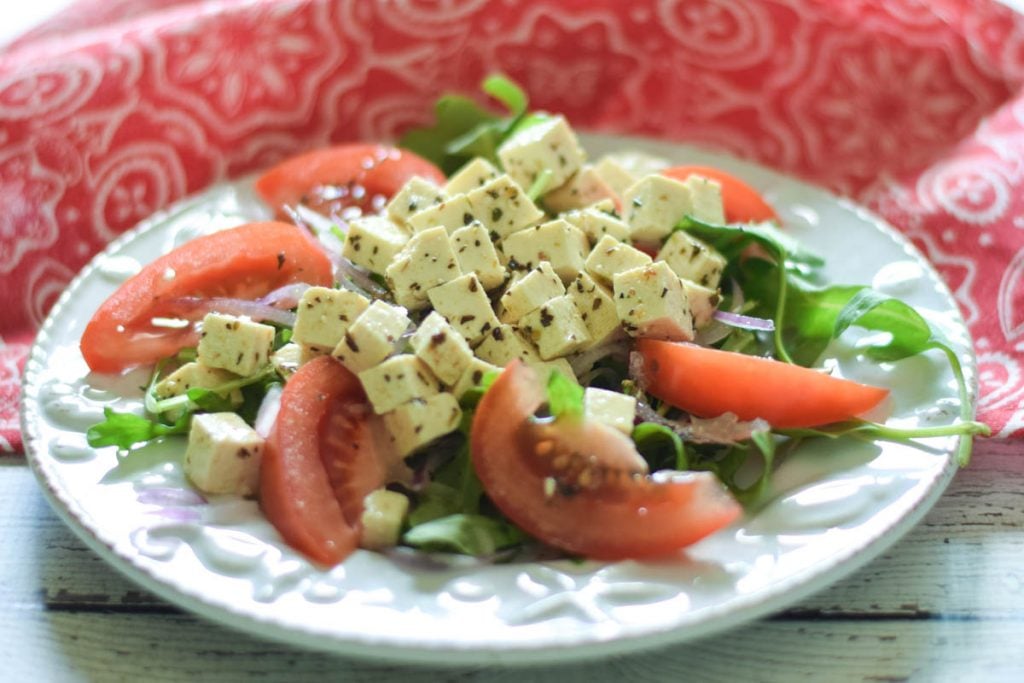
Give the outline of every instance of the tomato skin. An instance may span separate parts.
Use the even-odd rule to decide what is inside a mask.
[[[689,165],[667,168],[661,174],[684,182],[691,175],[700,175],[720,183],[726,221],[730,223],[738,222],[743,223],[749,222],[780,221],[777,213],[761,196],[759,192],[745,182],[733,175],[712,167]]]
[[[888,390],[830,376],[815,370],[773,360],[681,343],[639,338],[637,348],[644,360],[644,371],[647,391],[670,404],[700,417],[714,417],[731,411],[743,420],[764,419],[775,428],[811,427],[849,419],[869,411],[888,397]]]
[[[360,519],[365,495],[385,484],[385,470],[376,451],[368,419],[367,400],[357,377],[332,357],[321,357],[303,364],[285,386],[277,419],[266,445],[260,471],[260,505],[267,518],[288,544],[318,563],[333,565],[342,561],[358,546],[361,528]]]
[[[611,560],[665,556],[695,542],[734,521],[742,511],[711,473],[676,473],[665,481],[616,466],[599,451],[572,456],[573,436],[558,434],[559,427],[539,426],[528,419],[544,400],[535,373],[518,361],[512,361],[482,398],[472,424],[471,450],[474,467],[486,493],[498,508],[517,525],[546,544],[595,559]],[[583,477],[565,478],[573,473],[555,467],[560,454],[568,454],[601,481],[585,486]],[[629,438],[597,423],[584,423],[581,428],[590,432],[588,442]],[[553,477],[558,482],[553,490],[548,482]],[[557,443],[552,451],[548,444]]]
[[[93,372],[113,373],[171,356],[184,347],[196,343],[192,330],[170,330],[152,327],[149,319],[159,313],[161,303],[188,296],[210,297],[219,296],[248,299],[256,298],[286,284],[300,282],[328,286],[333,280],[331,263],[325,254],[303,230],[293,225],[274,222],[248,224],[195,239],[158,258],[120,286],[98,309],[87,325],[80,342],[81,352]]]
[[[283,207],[304,204],[327,215],[349,206],[357,206],[363,209],[375,209],[374,202],[381,203],[391,198],[414,175],[439,185],[444,184],[446,177],[435,165],[412,152],[384,145],[358,143],[313,150],[285,160],[264,173],[256,182],[256,188],[265,202],[284,218]],[[337,188],[336,192],[322,192],[323,188]]]

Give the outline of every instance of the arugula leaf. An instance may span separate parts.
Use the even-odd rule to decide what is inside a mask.
[[[652,422],[645,422],[634,426],[631,436],[638,451],[648,463],[651,471],[656,471],[660,469],[669,469],[683,471],[690,469],[688,456],[685,445],[679,435],[668,427]]]
[[[525,114],[528,106],[528,98],[525,92],[515,83],[509,79],[499,74],[492,74],[485,78],[481,85],[482,90],[502,103],[513,117],[520,117]]]
[[[461,498],[457,490],[438,481],[432,481],[423,491],[418,494],[415,508],[410,512],[408,520],[411,527],[415,527],[437,519],[462,512],[463,507]]]
[[[528,537],[513,525],[501,520],[477,514],[453,514],[426,522],[413,527],[403,535],[402,539],[405,544],[429,551],[453,552],[475,556],[483,556],[492,554],[498,550],[518,544]]]
[[[192,414],[184,414],[172,424],[168,425],[155,420],[129,413],[117,412],[108,407],[104,407],[104,421],[90,427],[87,431],[87,442],[91,447],[96,448],[114,445],[122,450],[126,450],[137,444],[146,442],[159,437],[176,434],[187,434],[190,424]]]
[[[547,392],[549,412],[556,418],[564,417],[577,420],[582,420],[584,412],[584,388],[555,369],[550,375],[547,384]]]

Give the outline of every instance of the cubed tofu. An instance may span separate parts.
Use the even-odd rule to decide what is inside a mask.
[[[690,175],[683,183],[688,189],[690,193],[692,210],[691,215],[701,221],[713,224],[720,225],[725,223],[725,217],[720,183],[699,175]]]
[[[517,358],[531,365],[543,362],[535,346],[511,325],[503,324],[489,332],[475,350],[476,355],[483,360],[503,368],[507,363]]]
[[[613,157],[605,156],[598,160],[594,166],[594,170],[598,177],[618,195],[620,196],[636,181],[637,177],[626,167]]]
[[[538,308],[548,301],[565,293],[565,288],[561,280],[548,262],[544,261],[524,276],[514,281],[507,289],[499,301],[499,319],[505,323],[515,323],[524,315]]]
[[[483,186],[501,174],[490,162],[483,158],[477,157],[460,168],[447,182],[445,189],[449,195],[464,194]]]
[[[473,359],[473,354],[465,338],[449,324],[439,312],[433,311],[423,320],[409,341],[415,355],[429,367],[437,378],[450,387],[458,381]]]
[[[565,214],[563,218],[581,230],[592,244],[598,243],[605,235],[609,235],[619,241],[626,242],[630,236],[630,227],[608,211],[591,206]]]
[[[381,414],[388,412],[414,399],[424,399],[439,393],[441,384],[426,364],[416,356],[409,354],[401,354],[388,359],[359,373],[358,376],[369,399],[376,413]]]
[[[251,375],[268,364],[275,335],[275,327],[255,322],[248,317],[209,313],[204,317],[198,347],[198,361],[207,367],[224,369],[242,376]]]
[[[397,303],[412,311],[424,308],[428,302],[428,291],[460,276],[461,272],[451,244],[447,230],[443,227],[436,227],[418,233],[411,238],[392,264],[385,271],[387,281]]]
[[[637,401],[635,397],[614,391],[591,387],[587,387],[584,393],[584,414],[586,418],[612,427],[628,435],[632,433],[634,425]]]
[[[716,289],[720,282],[722,273],[726,265],[726,259],[711,246],[681,230],[677,230],[671,234],[657,256],[657,260],[665,262],[678,276],[710,289]]]
[[[503,368],[478,358],[474,357],[466,369],[463,374],[452,388],[452,394],[457,398],[461,398],[468,390],[481,385],[487,375],[493,372],[500,373]]]
[[[438,227],[444,227],[449,234],[460,228],[470,224],[477,218],[467,195],[462,194],[449,197],[441,202],[431,206],[410,216],[407,220],[407,224],[412,231],[416,233]]]
[[[563,212],[584,207],[604,199],[616,197],[616,193],[596,172],[592,166],[586,165],[561,186],[546,193],[543,198],[544,205],[550,212]]]
[[[517,328],[531,340],[537,348],[541,359],[547,361],[568,355],[586,346],[591,339],[584,321],[572,298],[566,294],[550,300],[535,310],[523,316],[517,324]]]
[[[693,318],[695,328],[700,329],[710,322],[721,301],[721,292],[697,284],[685,279],[680,279],[686,294]]]
[[[405,457],[421,447],[457,429],[462,417],[462,412],[454,396],[449,393],[440,393],[421,399],[417,399],[404,404],[383,415],[384,425],[400,457]]]
[[[393,353],[397,343],[411,323],[404,308],[391,305],[381,300],[376,300],[356,319],[333,350],[333,354],[352,372],[359,373],[381,362]]]
[[[189,362],[180,367],[158,383],[153,390],[155,397],[159,399],[164,399],[184,394],[191,388],[214,389],[238,378],[235,374],[222,369],[209,367],[197,362]],[[241,403],[241,395],[238,390],[228,392],[231,397]]]
[[[404,225],[409,217],[432,206],[442,203],[449,195],[433,183],[415,175],[408,180],[387,205],[385,210],[388,217],[397,224]]]
[[[616,274],[613,281],[617,314],[626,332],[635,337],[647,337],[678,341],[691,341],[694,337],[693,319],[685,291],[677,275],[664,262],[660,261]]]
[[[363,502],[363,511],[361,516],[362,528],[359,540],[360,547],[371,550],[381,550],[397,546],[409,507],[409,499],[401,493],[382,488],[373,491],[365,496]]]
[[[567,293],[573,300],[587,329],[590,339],[585,348],[600,346],[610,341],[620,334],[621,328],[612,294],[607,288],[596,282],[587,273],[581,273],[567,289]]]
[[[555,116],[546,121],[532,125],[513,135],[500,146],[498,155],[507,173],[522,187],[530,187],[545,170],[552,171],[547,187],[554,188],[562,186],[583,166],[586,156],[574,133],[563,116]]]
[[[557,358],[550,361],[535,361],[526,363],[537,372],[542,382],[546,385],[548,380],[553,372],[557,371],[569,380],[578,383],[578,380],[574,372],[570,363],[564,358]]]
[[[594,246],[585,262],[585,271],[599,282],[610,285],[615,274],[651,263],[652,258],[643,252],[617,240],[610,235],[606,235]]]
[[[490,301],[485,292],[483,287],[475,273],[468,273],[450,282],[430,290],[428,296],[432,307],[447,319],[450,324],[471,344],[476,344],[487,333],[498,326],[499,322],[492,309]]]
[[[627,189],[623,196],[624,218],[631,228],[631,239],[640,242],[656,242],[666,237],[685,216],[692,212],[692,201],[688,187],[678,180],[659,175],[648,175],[639,180]]]
[[[462,273],[475,273],[485,290],[491,290],[500,286],[505,282],[507,273],[489,236],[487,229],[477,221],[452,233],[450,240]]]
[[[207,493],[220,494],[254,495],[258,490],[260,466],[265,440],[236,413],[200,413],[193,416],[184,461],[184,473],[199,489]]]
[[[502,250],[509,264],[514,262],[530,270],[546,260],[564,283],[571,282],[583,269],[589,250],[589,244],[585,235],[580,229],[564,220],[556,219],[535,227],[520,231],[506,237],[502,244]]]
[[[328,353],[335,347],[353,322],[371,304],[367,298],[353,291],[314,286],[305,291],[299,301],[296,311],[296,320],[293,330],[292,341],[306,347],[309,354],[313,356]]]
[[[302,347],[295,342],[289,342],[271,354],[270,361],[275,370],[284,378],[287,379],[302,365]]]
[[[349,229],[342,248],[342,255],[353,263],[374,273],[382,274],[409,240],[411,234],[404,228],[387,217],[371,215],[357,218],[349,222]]]
[[[500,239],[536,223],[544,218],[544,213],[538,208],[519,185],[506,174],[493,179],[483,186],[471,191],[467,195],[472,206],[474,216],[485,226],[494,239]]]

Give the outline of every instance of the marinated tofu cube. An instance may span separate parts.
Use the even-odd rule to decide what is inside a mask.
[[[571,282],[582,270],[588,254],[589,244],[585,235],[580,229],[564,220],[557,219],[535,227],[517,232],[505,238],[502,244],[502,250],[509,263],[516,263],[530,270],[546,260],[564,283]]]
[[[433,311],[424,319],[410,339],[411,347],[418,358],[424,362],[445,385],[452,386],[458,381],[473,359],[473,354],[465,338],[451,326],[439,312]]]
[[[590,339],[587,348],[601,346],[620,334],[621,328],[612,294],[607,288],[596,282],[586,273],[581,273],[574,282],[569,285],[567,292],[575,304],[587,329]]]
[[[630,238],[630,229],[628,225],[616,217],[610,212],[592,206],[565,214],[563,218],[581,230],[592,244],[598,243],[606,234],[619,241],[624,242]]]
[[[477,218],[467,195],[462,194],[450,197],[437,204],[431,206],[410,216],[407,220],[407,224],[415,234],[437,227],[444,227],[449,234],[460,228],[470,224]]]
[[[410,236],[406,230],[388,218],[380,216],[365,216],[352,220],[349,224],[349,229],[342,248],[342,255],[353,263],[374,273],[382,274],[409,240]]]
[[[542,362],[538,352],[532,343],[528,340],[511,325],[503,324],[489,332],[475,350],[477,357],[502,368],[509,362],[517,358],[531,365]]]
[[[475,273],[468,273],[450,282],[430,290],[428,294],[431,306],[439,313],[471,344],[475,344],[482,339],[484,335],[499,325],[483,286]]]
[[[685,291],[678,277],[665,262],[661,261],[616,274],[614,278],[614,295],[618,316],[628,334],[635,337],[647,337],[678,341],[691,341],[694,337],[693,319]]]
[[[302,365],[302,347],[295,342],[289,342],[270,355],[270,361],[275,370],[284,378],[287,379]]]
[[[388,283],[397,303],[411,310],[417,310],[425,307],[428,302],[428,290],[455,279],[462,274],[450,242],[447,230],[443,226],[422,231],[413,236],[385,272]]]
[[[681,283],[686,293],[693,319],[695,328],[700,329],[710,322],[721,300],[721,295],[719,291],[704,287],[686,279],[681,279]]]
[[[548,301],[565,293],[565,288],[561,280],[548,262],[544,261],[524,276],[513,282],[499,300],[499,319],[505,323],[514,323],[528,313],[538,308]]]
[[[612,198],[616,196],[615,192],[596,172],[592,166],[587,165],[569,179],[566,183],[544,195],[544,205],[551,212],[563,212],[584,207],[607,198]]]
[[[587,420],[593,420],[612,427],[627,435],[631,434],[634,426],[636,408],[637,402],[635,397],[614,391],[591,387],[587,387],[584,393],[584,414]]]
[[[522,187],[530,187],[545,170],[550,170],[552,174],[548,182],[548,187],[553,189],[562,186],[583,166],[586,156],[574,133],[563,116],[555,116],[546,121],[532,125],[513,135],[502,144],[498,151],[498,155],[507,173]]]
[[[523,316],[517,324],[518,329],[537,346],[540,357],[546,361],[571,354],[587,345],[590,340],[590,336],[583,319],[572,298],[566,294],[550,300],[535,310]]]
[[[579,383],[570,363],[564,358],[557,358],[550,361],[536,361],[527,363],[530,367],[536,371],[540,379],[545,385],[553,372],[557,371],[567,378],[577,383]]]
[[[293,330],[292,341],[307,348],[307,353],[312,356],[328,353],[336,346],[350,326],[370,304],[367,298],[353,291],[333,289],[316,286],[305,291],[299,300],[296,312],[296,320]]]
[[[353,323],[332,352],[351,372],[359,373],[381,362],[394,352],[397,342],[411,323],[404,308],[393,306],[381,300],[375,300]]]
[[[601,180],[615,192],[619,196],[623,195],[628,188],[636,181],[637,177],[627,168],[614,158],[609,156],[605,156],[598,160],[594,166],[594,171]]]
[[[604,284],[610,285],[615,274],[651,263],[652,259],[645,253],[617,240],[610,235],[606,235],[594,246],[585,262],[585,269],[595,280]]]
[[[405,457],[423,446],[457,429],[462,417],[462,412],[454,396],[449,393],[440,393],[406,403],[383,415],[383,422],[400,457]]]
[[[254,495],[258,490],[260,466],[265,440],[236,413],[200,413],[193,416],[184,461],[184,473],[199,489],[207,493],[220,494]]]
[[[637,242],[658,242],[668,235],[683,218],[693,211],[692,200],[688,187],[678,180],[659,175],[647,175],[628,188],[623,196],[624,218],[631,228],[631,238]]]
[[[439,393],[440,385],[438,380],[427,365],[415,355],[404,354],[395,356],[357,374],[376,414],[384,414],[414,399],[424,399]]]
[[[721,186],[718,182],[699,175],[690,175],[683,183],[688,189],[690,193],[692,210],[691,215],[697,219],[704,222],[718,225],[725,224],[724,207],[721,192]]]
[[[486,228],[480,222],[475,222],[452,233],[450,240],[462,273],[475,273],[480,282],[487,291],[496,288],[505,283],[507,272],[500,260]]]
[[[449,195],[464,194],[483,186],[501,174],[490,162],[478,156],[458,170],[447,182],[445,189]]]
[[[386,206],[386,214],[393,222],[403,225],[412,215],[443,202],[449,196],[446,192],[431,182],[415,175],[408,180]]]
[[[482,384],[486,376],[490,373],[500,373],[502,368],[498,366],[474,357],[460,378],[452,388],[452,393],[456,398],[460,398],[469,390]]]
[[[242,376],[248,376],[267,365],[273,346],[275,327],[255,322],[248,317],[210,313],[204,316],[198,349],[198,361],[207,367],[224,369]]]
[[[165,399],[184,394],[191,388],[214,389],[239,378],[235,374],[222,369],[210,367],[197,362],[189,362],[180,367],[158,383],[154,388],[153,393],[157,399]],[[227,391],[228,396],[234,401],[241,403],[242,397],[240,391],[236,389]]]
[[[364,497],[361,519],[362,527],[359,542],[360,547],[371,550],[381,550],[397,546],[409,507],[409,499],[401,493],[382,488],[373,491]]]
[[[493,239],[500,239],[534,224],[544,218],[544,213],[538,209],[522,188],[509,175],[501,175],[467,194],[473,209],[473,214],[486,228]]]
[[[722,273],[726,265],[726,259],[711,246],[681,230],[677,230],[671,234],[658,254],[657,260],[666,262],[677,276],[710,289],[716,289],[720,282]]]

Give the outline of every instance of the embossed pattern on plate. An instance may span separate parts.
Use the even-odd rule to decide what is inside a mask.
[[[466,558],[429,557],[404,551],[382,554],[359,551],[341,566],[327,571],[312,565],[283,544],[252,501],[198,495],[186,483],[179,463],[183,442],[174,439],[144,447],[121,461],[110,448],[93,452],[85,445],[84,430],[108,407],[141,411],[139,371],[120,378],[89,376],[77,348],[78,337],[93,310],[134,267],[214,224],[224,227],[236,218],[264,216],[244,182],[211,190],[149,220],[115,242],[79,275],[49,316],[26,367],[22,418],[29,460],[58,512],[93,548],[116,567],[169,601],[221,622],[271,638],[357,656],[436,664],[553,661],[617,653],[706,635],[780,608],[856,569],[890,545],[925,513],[952,477],[955,439],[934,439],[920,447],[810,441],[780,467],[773,480],[777,498],[763,510],[695,546],[683,557],[654,563],[539,562],[489,566]],[[828,277],[835,282],[872,282],[905,298],[946,331],[960,353],[971,383],[975,378],[970,339],[949,292],[918,252],[893,230],[862,209],[822,191],[749,164],[657,141],[586,135],[585,143],[594,154],[630,146],[668,157],[740,170],[776,204],[790,231],[828,259]],[[919,357],[889,366],[869,367],[858,362],[852,344],[835,344],[829,352],[842,375],[893,387],[893,421],[905,425],[951,422],[957,414],[955,385],[941,358]]]

